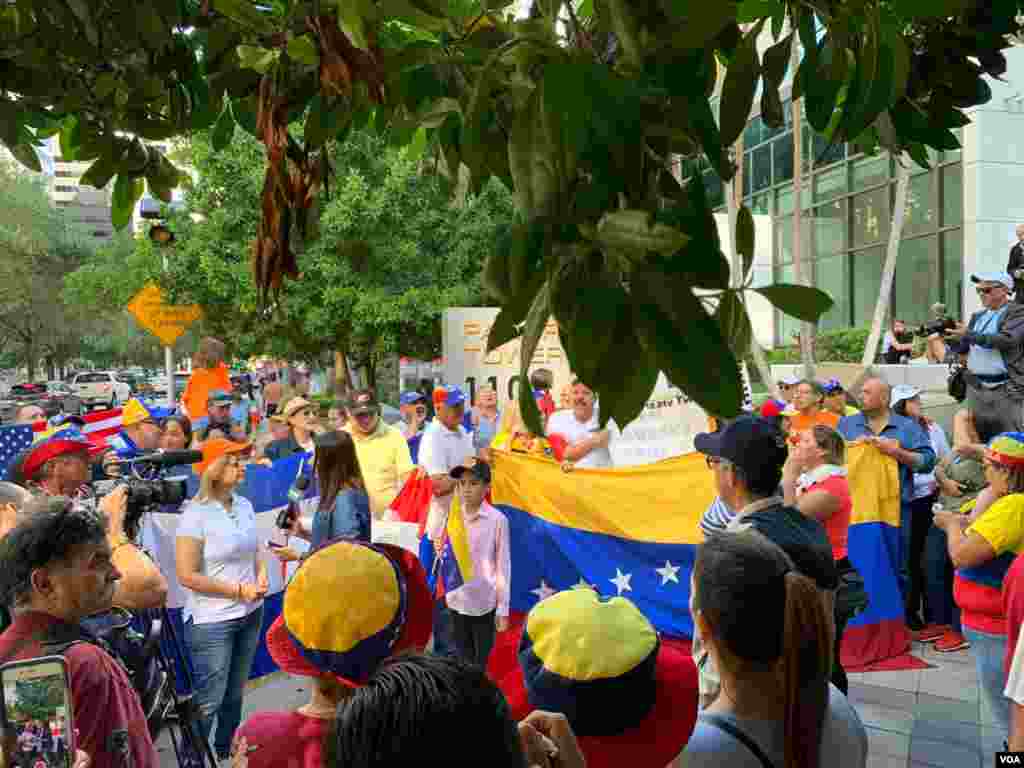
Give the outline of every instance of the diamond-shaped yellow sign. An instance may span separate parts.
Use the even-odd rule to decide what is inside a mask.
[[[172,346],[176,341],[202,314],[200,307],[196,305],[177,306],[165,304],[160,288],[155,283],[150,283],[137,293],[128,304],[127,308],[141,326],[156,336],[164,346]]]

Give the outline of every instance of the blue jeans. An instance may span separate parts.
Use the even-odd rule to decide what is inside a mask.
[[[199,729],[204,739],[210,739],[215,717],[217,726],[212,745],[219,759],[229,756],[233,736],[240,723],[244,691],[259,643],[263,612],[262,606],[245,617],[206,624],[187,623],[188,644],[195,672],[195,697],[200,713]]]
[[[964,626],[964,635],[971,644],[970,652],[974,655],[978,679],[983,693],[997,721],[997,725],[1005,736],[1009,734],[1009,720],[1010,714],[1009,700],[1003,695],[1006,679],[1003,663],[1006,645],[1006,636],[987,634]]]
[[[440,656],[456,656],[456,650],[452,635],[452,626],[451,615],[444,598],[434,600],[433,619],[433,654]]]
[[[946,531],[932,525],[927,534],[925,546],[925,562],[927,601],[929,614],[926,618],[926,622],[944,625],[951,625],[954,631],[961,632],[960,611],[953,598],[954,569],[948,554]]]

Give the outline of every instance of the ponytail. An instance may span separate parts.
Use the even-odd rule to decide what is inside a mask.
[[[792,570],[785,574],[785,598],[783,648],[780,671],[785,698],[784,728],[785,740],[784,768],[818,768],[824,718],[829,698],[829,682],[831,670],[834,629],[824,605],[822,594],[811,580]]]

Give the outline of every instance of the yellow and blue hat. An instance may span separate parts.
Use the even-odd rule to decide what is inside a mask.
[[[276,664],[290,674],[312,677],[329,675],[348,685],[360,686],[385,659],[404,650],[425,648],[431,634],[433,605],[424,570],[416,556],[397,546],[342,539],[321,547],[304,560],[285,591],[282,613],[267,632],[267,648]]]
[[[610,768],[629,764],[633,768],[663,768],[676,757],[688,741],[696,720],[698,703],[697,670],[690,655],[678,646],[663,644],[656,630],[632,601],[622,597],[601,598],[592,588],[580,587],[557,593],[538,603],[526,617],[518,652],[522,683],[530,708],[563,713],[568,718],[590,768]],[[513,684],[505,691],[517,718],[528,714],[518,704],[522,697]]]
[[[121,423],[124,428],[147,420],[160,421],[171,415],[171,409],[151,405],[138,398],[132,398],[126,402],[122,409]]]
[[[986,455],[993,462],[1012,469],[1024,469],[1024,433],[1018,432],[1005,432],[993,438],[988,447]]]
[[[20,468],[22,476],[27,480],[33,478],[40,468],[49,461],[59,456],[83,452],[88,457],[103,451],[103,447],[91,442],[73,425],[55,426],[36,434],[32,447],[26,451]]]

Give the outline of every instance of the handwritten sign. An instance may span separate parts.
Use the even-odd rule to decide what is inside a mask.
[[[165,304],[160,288],[151,282],[135,295],[127,306],[128,311],[133,315],[139,325],[157,337],[164,346],[172,346],[177,340],[203,314],[197,305],[180,306]]]

